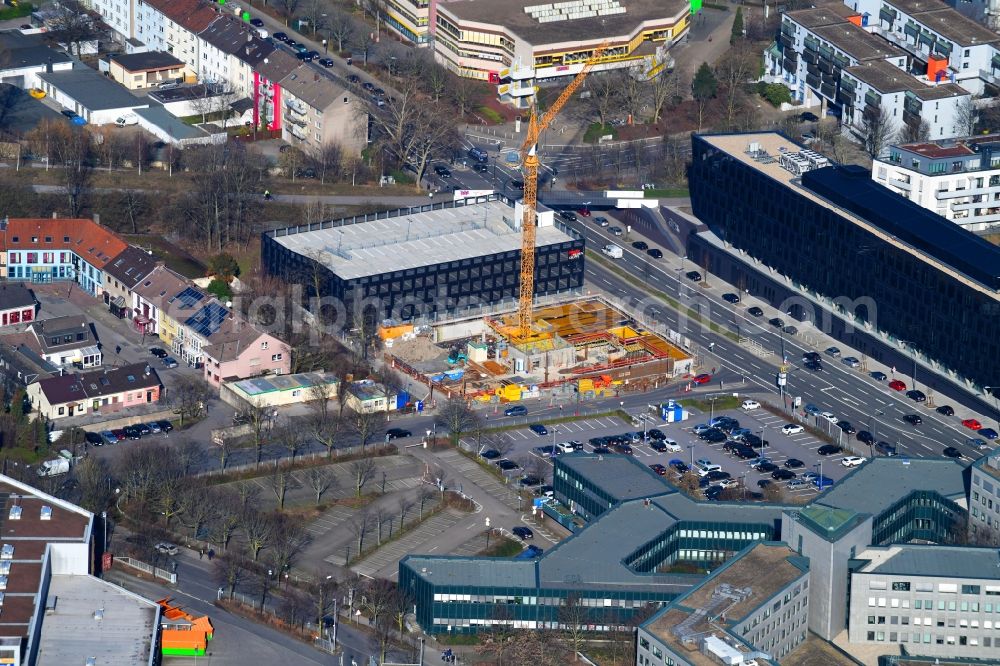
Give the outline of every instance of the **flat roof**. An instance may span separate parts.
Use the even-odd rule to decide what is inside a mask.
[[[504,32],[512,33],[527,41],[536,48],[567,42],[593,42],[594,46],[605,40],[613,41],[617,38],[629,36],[645,23],[672,22],[676,15],[689,12],[690,3],[686,0],[618,0],[617,4],[626,10],[622,13],[565,20],[542,22],[525,11],[526,8],[549,7],[559,2],[546,4],[541,0],[505,0],[501,3],[484,0],[459,0],[438,5],[438,10],[459,20],[494,26],[497,33]]]
[[[913,18],[917,22],[922,24],[947,39],[963,47],[1000,42],[1000,36],[942,2],[922,0],[914,2],[906,0],[884,0],[888,5],[896,7]],[[907,5],[927,6],[927,10],[920,10],[910,11],[900,6]]]
[[[653,496],[675,491],[675,488],[667,484],[665,480],[631,456],[610,454],[606,455],[595,455],[590,453],[578,452],[558,457],[558,463],[585,477],[593,485],[598,487],[618,502]]]
[[[520,560],[508,558],[440,556],[407,555],[399,564],[405,563],[416,573],[437,586],[452,585],[458,587],[465,587],[469,586],[501,588],[535,588],[537,579],[536,574],[537,560]]]
[[[892,147],[897,149],[917,154],[932,159],[962,157],[970,157],[978,154],[970,147],[963,142],[939,142],[935,143],[929,142],[919,143],[899,144]]]
[[[310,372],[285,375],[269,376],[243,380],[231,383],[230,386],[249,396],[254,396],[291,390],[307,389],[320,384],[339,384],[339,379],[330,373],[320,372]]]
[[[107,77],[88,67],[84,68],[37,74],[39,78],[48,83],[90,111],[147,107],[148,103],[132,94],[125,88]]]
[[[129,666],[149,662],[154,644],[154,638],[159,611],[156,603],[89,575],[57,575],[51,576],[48,595],[56,601],[54,611],[46,611],[42,622],[37,662],[38,666],[62,666],[73,663],[81,663],[85,657],[97,657],[97,664],[112,666]],[[103,613],[103,619],[95,619],[95,613],[100,609]]]
[[[25,34],[16,29],[0,31],[0,52],[4,56],[0,61],[0,69],[9,70],[31,67],[45,66],[49,64],[72,62],[73,58],[63,51],[50,47],[45,40],[45,36],[38,34]]]
[[[830,2],[817,7],[786,12],[785,16],[801,26],[811,29],[822,26],[844,24],[848,18],[859,14],[841,2]]]
[[[806,172],[800,184],[797,176],[781,166],[777,159],[761,163],[747,152],[750,143],[756,143],[774,159],[782,152],[799,152],[803,148],[776,132],[700,135],[700,139],[726,153],[734,159],[764,174],[817,204],[829,208],[873,235],[992,298],[1000,300],[1000,248],[936,214],[906,199],[875,183],[866,169],[837,166]],[[871,220],[864,215],[879,205],[883,210]],[[822,188],[824,195],[817,194],[812,187]],[[833,195],[837,202],[828,199]]]
[[[995,450],[991,454],[981,457],[973,463],[973,467],[994,478],[1000,481],[1000,454]]]
[[[894,57],[900,57],[907,56],[906,52],[887,41],[870,33],[857,25],[845,20],[841,23],[813,28],[812,32],[852,57],[859,61],[878,60]]]
[[[146,108],[134,110],[135,115],[163,130],[170,136],[177,140],[194,139],[203,138],[209,136],[208,132],[200,128],[189,125],[185,123],[161,106]]]
[[[860,662],[841,650],[833,644],[820,638],[815,634],[809,632],[805,641],[801,643],[790,653],[785,658],[785,662],[797,666],[859,666]]]
[[[185,66],[185,62],[168,53],[156,51],[148,51],[126,54],[112,54],[108,56],[109,60],[117,63],[127,71],[139,71],[163,69],[173,69]]]
[[[920,490],[934,492],[951,499],[965,497],[966,491],[964,476],[965,465],[955,460],[926,458],[909,459],[901,456],[874,458],[855,468],[816,499],[813,504],[868,514],[879,513],[913,492]]]
[[[869,548],[857,555],[855,559],[872,561],[856,571],[861,573],[893,575],[1000,580],[1000,554],[996,548],[990,547],[948,546],[924,544],[902,544],[879,548]]]
[[[725,564],[686,594],[675,600],[642,626],[647,631],[678,655],[682,656],[696,666],[717,665],[718,661],[700,652],[701,638],[738,623],[783,589],[808,573],[807,559],[800,557],[784,543],[759,543],[751,546]],[[712,612],[722,586],[728,586],[737,595],[724,601],[724,607]],[[685,620],[691,620],[694,615],[698,621],[686,627],[686,633],[697,640],[685,643],[676,631]],[[725,617],[716,617],[716,612],[725,608]],[[742,637],[728,634],[732,638],[744,644]]]
[[[514,227],[515,208],[499,201],[494,201],[427,211],[415,211],[389,218],[372,220],[311,231],[272,236],[273,240],[292,251],[318,260],[342,279],[346,280],[513,251],[521,250],[521,232]],[[574,238],[554,226],[538,226],[536,237],[536,247],[572,242]]]
[[[872,60],[844,69],[847,73],[870,86],[882,94],[888,94],[929,87],[926,83],[921,82],[916,78],[887,60]]]

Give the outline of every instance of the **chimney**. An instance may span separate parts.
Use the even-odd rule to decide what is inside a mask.
[[[57,219],[58,216],[56,211],[53,211],[52,214],[52,219]]]
[[[100,225],[101,223],[100,218],[100,214],[94,213],[93,216],[93,220],[95,224]]]

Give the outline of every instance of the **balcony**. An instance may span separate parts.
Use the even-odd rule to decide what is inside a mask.
[[[908,192],[912,190],[912,184],[908,180],[895,178],[888,178],[887,183],[889,186],[898,188],[904,190]]]
[[[783,48],[790,49],[794,49],[794,40],[793,36],[785,34],[783,31],[779,38],[779,42]]]
[[[816,52],[808,50],[804,50],[801,55],[804,61],[811,64],[815,64],[818,60],[818,55]]]
[[[286,108],[297,114],[301,115],[305,115],[307,112],[307,106],[298,100],[288,99],[285,103]]]
[[[806,83],[812,88],[818,90],[821,84],[821,81],[819,77],[815,75],[810,74],[806,76]]]
[[[782,64],[783,70],[791,74],[797,74],[797,61],[787,58],[785,58]]]
[[[836,99],[837,103],[841,105],[848,106],[854,106],[855,96],[853,92],[841,89],[837,94]]]
[[[820,91],[823,96],[830,100],[834,100],[836,93],[836,85],[833,83],[829,83],[823,82],[820,88]]]

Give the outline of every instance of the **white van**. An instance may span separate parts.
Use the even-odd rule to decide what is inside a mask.
[[[116,126],[121,127],[129,126],[138,124],[138,119],[135,114],[130,113],[117,118],[115,122]]]
[[[602,253],[614,259],[618,259],[623,257],[623,249],[617,245],[611,244],[607,244],[602,249]]]
[[[268,31],[263,28],[259,27],[255,28],[256,32],[261,39],[266,39],[269,35]]]

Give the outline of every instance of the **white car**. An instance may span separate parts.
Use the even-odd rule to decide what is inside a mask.
[[[667,438],[669,439],[662,440],[666,450],[670,452],[678,452],[682,451],[682,447],[674,440]]]
[[[793,435],[798,434],[803,432],[804,430],[803,426],[796,424],[789,423],[789,424],[784,425],[781,429],[782,434],[787,435]]]
[[[563,453],[572,453],[576,450],[574,443],[570,442],[565,442],[557,444],[557,448]]]
[[[825,411],[819,414],[820,417],[824,419],[833,424],[837,424],[839,420],[838,417],[831,412]]]
[[[862,457],[856,456],[846,456],[841,460],[841,464],[846,467],[855,467],[859,466],[864,463],[866,459]]]
[[[760,408],[760,403],[752,399],[748,399],[743,401],[741,406],[743,410],[748,411]]]
[[[725,489],[731,489],[739,487],[739,482],[735,479],[729,478],[731,479],[725,479],[719,482],[720,486]]]
[[[171,543],[167,542],[160,542],[155,545],[155,550],[162,554],[167,555],[173,556],[178,554],[179,550],[177,546]]]

